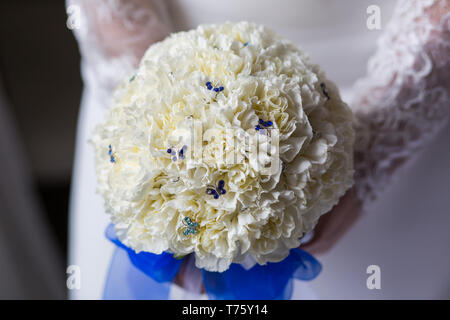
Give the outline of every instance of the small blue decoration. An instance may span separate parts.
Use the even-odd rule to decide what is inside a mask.
[[[209,80],[207,83],[206,81],[206,86],[208,90],[213,90],[215,92],[220,92],[224,90],[224,87],[222,86],[216,87],[212,86],[211,82]]]
[[[109,145],[109,149],[108,153],[110,157],[110,162],[112,163],[116,163],[116,159],[114,155],[113,156],[112,147],[113,146]]]
[[[187,149],[187,146],[186,145],[182,145],[184,146],[179,150],[178,155],[181,160],[184,160],[185,158],[185,154],[184,154]]]
[[[249,44],[249,42],[245,42],[247,43],[244,43],[244,47],[247,47]]]
[[[198,223],[193,221],[188,217],[186,217],[183,219],[183,223],[186,227],[186,228],[183,232],[184,235],[187,236],[190,234],[197,234],[197,231]]]
[[[320,86],[322,89],[323,94],[326,96],[327,100],[330,100],[330,97],[326,89],[326,87],[325,83],[321,82],[323,83],[320,83]]]
[[[219,180],[218,184],[216,185],[207,185],[206,194],[211,195],[213,195],[214,199],[217,199],[222,195],[226,194],[226,190],[224,188],[225,183],[224,180]]]
[[[172,161],[177,161],[178,159],[183,160],[186,158],[185,152],[187,151],[187,146],[185,145],[183,145],[181,149],[178,151],[178,155],[177,157],[177,153],[173,147],[171,147],[167,149],[167,153],[171,155],[172,157]]]
[[[268,127],[270,127],[274,124],[273,123],[272,121],[264,121],[263,119],[259,119],[259,124],[256,125],[255,128],[256,131],[261,131],[259,132],[264,133],[264,128],[266,128],[268,130],[266,130],[270,135],[270,131],[268,129],[272,129]]]

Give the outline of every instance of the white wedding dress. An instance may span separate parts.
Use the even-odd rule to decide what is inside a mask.
[[[105,0],[93,3],[85,0],[70,0],[67,4],[81,7],[80,29],[75,30],[82,55],[82,71],[85,87],[79,119],[70,213],[70,263],[81,267],[81,289],[69,292],[73,299],[100,299],[114,246],[103,235],[110,218],[104,211],[102,199],[96,192],[93,148],[88,143],[93,128],[101,120],[112,89],[122,77],[130,74],[138,62],[138,57],[150,43],[161,39],[170,32],[195,28],[198,24],[246,20],[264,24],[297,43],[310,54],[312,61],[321,65],[329,78],[337,83],[345,101],[349,102],[356,112],[358,136],[356,147],[356,190],[365,207],[365,214],[356,225],[329,253],[318,257],[323,264],[323,273],[309,284],[296,282],[293,299],[324,298],[450,298],[450,196],[450,129],[446,124],[450,116],[449,83],[449,0],[402,1],[394,10],[395,2],[390,0],[289,0],[279,1],[259,0],[211,2],[198,0],[143,1]],[[378,265],[381,269],[381,290],[369,290],[366,285],[368,265]],[[371,5],[379,6],[381,15],[381,30],[370,30],[366,23],[369,15],[366,10]],[[204,297],[190,294],[174,285],[171,298]],[[395,174],[400,167],[404,173]],[[368,72],[366,66],[371,56]]]

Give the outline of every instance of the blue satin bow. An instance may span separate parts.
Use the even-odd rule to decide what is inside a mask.
[[[228,299],[232,300],[251,299],[263,300],[284,299],[290,299],[292,293],[293,279],[308,281],[314,279],[321,271],[321,264],[310,254],[300,249],[292,249],[288,257],[279,263],[268,263],[263,266],[257,264],[248,271],[238,264],[232,264],[228,270],[221,273],[202,270],[203,280],[206,292],[210,299]],[[106,230],[106,237],[117,245],[111,263],[104,291],[104,299],[135,299],[139,300],[152,299],[165,299],[169,297],[170,287],[184,259],[175,259],[172,254],[164,253],[158,255],[146,252],[137,253],[120,242],[115,233],[112,223]]]

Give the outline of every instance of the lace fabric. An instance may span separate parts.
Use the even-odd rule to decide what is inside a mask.
[[[356,83],[354,89],[354,98],[352,105],[355,112],[355,125],[357,138],[355,144],[355,187],[358,198],[365,208],[373,202],[397,174],[398,169],[414,157],[423,146],[427,144],[447,123],[450,115],[450,102],[449,98],[450,78],[449,74],[450,66],[450,2],[446,0],[403,0],[398,2],[391,21],[379,40],[376,54],[369,60],[367,76]]]
[[[74,19],[79,19],[77,28],[73,29],[78,42],[82,58],[82,74],[85,86],[95,98],[100,106],[108,107],[112,91],[124,77],[133,73],[146,49],[153,43],[165,38],[172,30],[168,12],[163,0],[103,0],[99,1],[79,0],[66,0],[67,8],[75,8],[70,12]]]

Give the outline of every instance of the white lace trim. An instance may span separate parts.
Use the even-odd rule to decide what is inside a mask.
[[[67,0],[67,6],[77,6],[79,10],[79,28],[73,30],[78,41],[82,58],[82,74],[85,84],[95,96],[98,105],[108,108],[112,92],[123,78],[133,73],[139,62],[141,57],[150,44],[166,37],[172,30],[169,17],[164,1],[160,0],[104,0],[100,1],[80,0]]]
[[[450,2],[446,0],[435,0],[419,1],[403,0],[398,2],[392,20],[378,42],[378,50],[368,63],[368,76],[355,84],[355,98],[352,104],[355,111],[357,139],[355,144],[355,185],[358,197],[365,207],[375,200],[392,178],[396,169],[408,160],[446,125],[450,115],[450,102],[449,98],[450,78],[448,73],[450,69],[450,51],[449,12]]]

